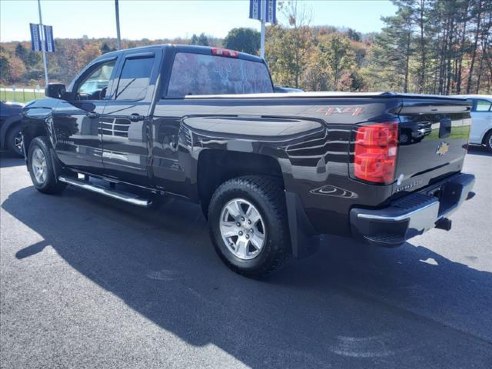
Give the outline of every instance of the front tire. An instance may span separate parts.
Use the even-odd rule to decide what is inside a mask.
[[[209,230],[217,253],[229,268],[238,273],[246,276],[255,278],[263,276],[280,267],[288,257],[290,248],[290,240],[286,212],[284,193],[279,182],[272,178],[261,176],[245,176],[232,179],[222,184],[215,192],[210,202],[208,214]]]
[[[18,124],[11,128],[10,128],[6,136],[6,145],[10,152],[14,154],[19,157],[24,156],[23,147],[23,137],[20,130],[20,126]]]
[[[61,193],[65,188],[67,184],[57,181],[56,173],[53,167],[54,163],[52,159],[49,141],[46,137],[36,137],[31,142],[28,152],[28,170],[35,188],[42,193],[53,194]]]

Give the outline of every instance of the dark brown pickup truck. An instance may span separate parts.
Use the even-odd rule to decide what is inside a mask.
[[[470,108],[466,101],[444,97],[387,93],[275,93],[267,66],[261,58],[228,50],[191,46],[164,45],[117,51],[100,56],[88,65],[67,88],[58,84],[47,86],[48,98],[35,101],[24,107],[23,135],[27,166],[35,188],[44,193],[59,193],[69,184],[140,206],[149,206],[158,195],[177,196],[200,203],[209,223],[211,238],[220,257],[234,270],[248,276],[262,275],[278,267],[288,256],[302,257],[316,250],[318,235],[325,233],[356,237],[376,245],[395,246],[434,227],[449,229],[452,223],[447,217],[471,196],[475,176],[461,173],[470,129]],[[123,192],[122,187],[136,189]]]

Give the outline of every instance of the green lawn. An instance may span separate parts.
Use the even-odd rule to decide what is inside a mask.
[[[24,103],[44,96],[44,90],[40,90],[36,92],[30,91],[24,91],[21,89],[16,89],[16,91],[6,91],[0,88],[0,100],[5,101],[16,102],[20,102]]]
[[[468,139],[470,132],[470,126],[452,126],[451,129],[451,133],[449,137],[449,138],[456,139],[460,138],[463,139]],[[439,140],[439,129],[434,129],[431,134],[427,136],[427,140]]]

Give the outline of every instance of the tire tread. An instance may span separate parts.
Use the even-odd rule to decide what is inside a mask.
[[[216,190],[210,202],[209,213],[209,223],[212,218],[212,206],[222,194],[228,191],[240,188],[247,189],[249,192],[258,194],[266,202],[265,206],[272,211],[276,230],[272,231],[276,233],[277,241],[275,247],[268,247],[264,250],[273,255],[266,255],[267,262],[259,267],[252,270],[245,270],[233,264],[215,246],[221,258],[231,269],[239,274],[255,278],[264,277],[282,266],[287,260],[290,255],[290,235],[286,215],[286,209],[284,193],[282,189],[282,185],[280,181],[274,177],[250,175],[248,176],[236,177],[225,182]],[[223,240],[216,241],[212,231],[211,233],[214,243],[219,242]]]
[[[39,191],[43,193],[50,194],[57,194],[62,192],[65,188],[66,184],[59,181],[56,177],[56,172],[52,165],[58,165],[56,159],[52,161],[52,151],[50,142],[46,136],[38,136],[33,139],[29,145],[28,156],[29,161],[28,168],[30,174],[35,188]],[[48,176],[47,182],[44,186],[40,186],[36,184],[32,171],[30,162],[33,150],[34,150],[35,146],[39,146],[45,154],[47,162]]]

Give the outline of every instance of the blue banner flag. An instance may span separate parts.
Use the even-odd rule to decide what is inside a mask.
[[[275,24],[276,22],[276,0],[265,0],[267,1],[266,8],[266,13],[265,22]]]
[[[41,37],[39,24],[36,24],[30,23],[31,43],[31,49],[34,51],[41,51],[42,49]]]
[[[55,45],[53,35],[53,27],[51,26],[43,25],[44,29],[45,45],[45,50],[48,52],[55,52]]]
[[[276,23],[276,0],[250,0],[250,7],[249,18],[258,20],[273,24]]]
[[[249,18],[254,19],[261,20],[261,0],[250,0],[250,11]]]

